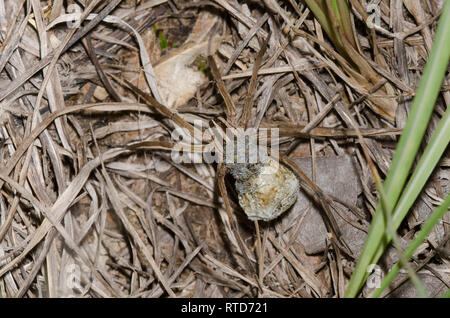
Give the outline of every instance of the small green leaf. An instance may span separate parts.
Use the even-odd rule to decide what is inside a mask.
[[[207,65],[208,67],[207,60],[204,56],[198,56],[195,60],[194,65],[196,65],[197,69],[206,75]]]
[[[164,33],[161,32],[159,35],[160,45],[161,50],[163,50],[169,46],[169,44],[164,34]]]

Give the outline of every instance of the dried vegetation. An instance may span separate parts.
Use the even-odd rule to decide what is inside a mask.
[[[378,198],[374,183],[355,130],[358,125],[371,159],[383,177],[386,173],[430,48],[443,1],[387,0],[375,1],[381,23],[370,30],[366,22],[372,12],[367,12],[367,1],[349,1],[352,10],[348,13],[350,29],[325,30],[310,10],[316,1],[275,0],[253,1],[229,0],[200,1],[158,0],[64,1],[60,0],[0,0],[0,297],[342,297],[365,237]],[[280,128],[280,151],[301,180],[301,189],[295,206],[273,222],[250,222],[239,206],[231,175],[218,183],[218,164],[182,164],[171,160],[173,122],[190,129],[195,119],[207,124],[210,120],[231,119],[227,91],[239,117],[256,127]],[[449,252],[450,213],[415,254],[413,264],[431,296],[439,295],[450,286]],[[444,158],[398,234],[406,245],[433,209],[450,190],[449,157]],[[403,273],[385,296],[408,297],[415,294]],[[450,101],[447,81],[443,86],[431,121],[435,124]],[[390,249],[382,259],[382,272],[391,267],[398,257]],[[210,66],[209,54],[217,62],[220,81]],[[367,285],[361,296],[372,291]]]

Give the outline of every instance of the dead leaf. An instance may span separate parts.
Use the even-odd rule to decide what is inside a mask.
[[[158,62],[154,68],[155,73],[159,90],[165,104],[170,108],[176,108],[184,104],[195,96],[196,91],[199,87],[207,82],[207,78],[199,68],[199,64],[203,64],[201,57],[207,58],[208,53],[213,54],[217,51],[219,45],[222,39],[216,38],[211,41],[211,52],[208,52],[209,35],[218,18],[217,16],[206,12],[202,14],[198,17],[191,33],[185,43],[179,48],[173,49]]]
[[[337,156],[335,157],[320,157],[316,158],[316,184],[326,193],[339,198],[349,204],[356,205],[357,196],[361,192],[361,188],[356,170],[350,156]],[[308,210],[311,200],[303,191],[300,191],[296,202],[286,219],[282,220],[288,224],[300,213],[308,213],[304,217],[300,230],[298,239],[305,248],[306,254],[315,254],[325,249],[325,244],[327,236],[327,231],[321,213],[314,204],[309,212]],[[366,233],[354,227],[341,218],[333,209],[332,212],[338,224],[344,239],[354,254],[359,255],[365,240]],[[294,160],[310,178],[311,176],[311,158],[299,158]]]
[[[196,59],[201,56],[206,56],[208,53],[208,41],[204,41],[198,44],[187,43],[180,48],[174,49],[157,64],[154,69],[157,80],[158,88],[166,106],[170,108],[175,108],[186,103],[190,99],[194,96],[198,88],[207,81],[206,77],[198,68],[195,64]],[[216,52],[218,42],[216,39],[215,43],[213,52]]]

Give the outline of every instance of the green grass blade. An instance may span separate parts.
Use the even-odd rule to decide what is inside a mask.
[[[304,0],[308,7],[312,12],[322,28],[336,47],[340,52],[346,52],[338,36],[336,31],[333,26],[329,16],[329,12],[325,11],[328,9],[326,5],[321,2],[316,2],[316,0]]]
[[[355,37],[352,26],[350,9],[348,4],[347,1],[337,1],[338,10],[340,18],[341,28],[342,26],[344,36],[345,36],[349,43],[351,43],[354,48],[357,49],[357,46],[355,41]]]
[[[341,25],[341,21],[338,5],[336,0],[332,0],[332,8],[337,19],[338,24]]]
[[[408,184],[400,198],[393,214],[393,219],[394,227],[398,228],[416,199],[420,193],[429,177],[438,163],[450,141],[450,108],[447,109],[435,130],[432,137],[423,154]]]
[[[416,236],[409,246],[405,251],[404,254],[407,259],[410,259],[418,247],[423,243],[434,227],[448,210],[450,205],[450,193],[441,205],[435,209]],[[400,269],[400,265],[398,262],[389,272],[384,279],[381,284],[379,288],[373,293],[371,297],[379,297],[383,291],[387,288],[392,281],[397,275]]]
[[[447,292],[440,297],[442,298],[450,298],[450,289],[448,290],[447,291]]]
[[[332,31],[332,27],[325,13],[322,9],[320,5],[314,0],[305,0],[306,3],[308,7],[313,13],[315,17],[318,21],[322,27],[329,36],[332,34],[331,29]]]
[[[435,37],[431,53],[426,65],[404,129],[384,185],[385,193],[387,193],[388,209],[393,209],[399,197],[423,137],[444,77],[450,56],[450,46],[448,42],[450,35],[450,1],[447,1],[444,6]],[[389,241],[385,235],[386,224],[382,207],[378,204],[365,244],[346,291],[345,297],[355,297],[364,283],[368,275],[366,270],[371,263],[376,263],[381,254],[374,257],[382,242],[382,251]]]
[[[398,228],[419,194],[438,162],[444,152],[450,141],[450,108],[448,108],[440,121],[415,170],[399,201],[393,214],[393,225],[396,230]],[[386,240],[380,244],[374,258],[378,261],[391,237],[388,233]]]

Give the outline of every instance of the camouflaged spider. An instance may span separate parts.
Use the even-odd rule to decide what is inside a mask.
[[[295,162],[286,155],[281,154],[277,157],[268,156],[266,160],[261,160],[255,163],[242,162],[238,163],[223,161],[218,163],[217,174],[217,185],[225,206],[226,213],[234,228],[235,233],[238,233],[236,220],[233,215],[225,179],[226,174],[230,173],[236,181],[235,186],[240,205],[250,220],[270,221],[276,218],[291,207],[296,200],[300,187],[322,208],[324,221],[327,227],[332,234],[341,250],[351,255],[351,252],[342,239],[339,229],[330,209],[331,199],[318,187],[312,182]],[[268,43],[268,37],[262,46],[255,61],[248,91],[240,116],[232,99],[226,88],[214,59],[210,54],[208,60],[211,71],[224,102],[226,119],[219,118],[222,128],[213,120],[212,125],[223,137],[223,128],[239,128],[247,129],[250,124],[250,116],[253,105],[254,94],[257,82],[257,74]],[[150,106],[185,130],[192,136],[196,135],[196,128],[187,122],[179,115],[158,102],[148,94],[126,81],[126,85],[146,102]],[[244,250],[242,241],[237,234],[240,249]],[[170,148],[175,146],[169,143],[165,147]],[[133,149],[140,148],[139,145],[133,145]],[[202,144],[200,151],[205,151]],[[257,230],[259,225],[255,223]],[[199,136],[203,136],[201,131]]]

